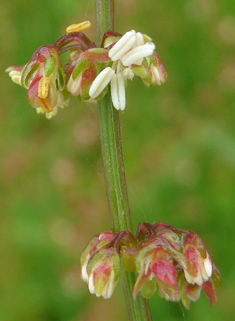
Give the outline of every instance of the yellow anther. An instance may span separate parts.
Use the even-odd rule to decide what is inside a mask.
[[[43,99],[47,97],[48,95],[50,80],[49,78],[43,77],[42,77],[39,82],[38,91],[38,96]]]
[[[81,32],[87,30],[91,25],[90,21],[84,21],[82,22],[77,24],[73,24],[67,27],[66,32],[68,33],[77,32]]]
[[[42,109],[45,113],[49,113],[53,111],[53,108],[50,102],[47,98],[43,99],[39,98],[38,101],[39,104]]]

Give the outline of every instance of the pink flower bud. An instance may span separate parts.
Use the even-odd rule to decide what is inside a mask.
[[[94,253],[104,246],[110,243],[116,236],[116,234],[111,230],[107,230],[98,235],[93,236],[82,253],[81,258],[81,273],[82,279],[86,282],[88,282],[87,265],[90,258]]]
[[[118,252],[114,249],[110,249],[102,248],[101,250],[96,252],[89,260],[87,269],[88,275],[88,285],[89,289],[92,294],[96,294],[96,296],[103,296],[103,298],[107,299],[111,297],[119,279],[120,275],[120,258]]]

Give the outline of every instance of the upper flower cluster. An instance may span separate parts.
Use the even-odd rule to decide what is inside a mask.
[[[118,110],[124,110],[126,105],[125,94],[125,79],[132,79],[136,75],[144,79],[146,84],[160,84],[164,82],[166,78],[166,71],[158,56],[154,54],[155,45],[149,37],[139,32],[133,30],[126,33],[122,36],[112,32],[108,32],[104,35],[103,44],[104,48],[109,48],[108,55],[111,61],[107,65],[107,66],[95,79],[90,88],[89,92],[90,98],[95,98],[99,96],[109,83],[111,84],[111,94],[114,107]]]
[[[148,223],[141,223],[135,237],[129,232],[122,232],[115,234],[112,230],[106,231],[92,238],[83,253],[81,261],[82,271],[82,277],[89,285],[90,292],[108,299],[112,294],[119,278],[120,274],[120,258],[122,258],[125,269],[129,272],[137,271],[138,275],[133,291],[134,299],[140,291],[144,297],[149,298],[156,292],[161,296],[168,300],[177,301],[181,300],[185,307],[189,309],[190,300],[196,301],[200,295],[201,289],[203,289],[208,297],[212,306],[216,303],[217,299],[215,288],[219,286],[221,279],[220,272],[213,262],[201,239],[195,232],[181,229],[177,229],[169,225],[160,222],[152,225]]]
[[[66,29],[67,34],[62,37],[53,45],[45,45],[36,50],[29,62],[23,66],[12,66],[6,69],[13,81],[25,87],[28,91],[27,98],[31,105],[36,108],[38,112],[45,112],[48,118],[55,114],[58,108],[68,104],[70,93],[74,96],[80,97],[85,100],[93,99],[100,100],[108,91],[110,85],[113,105],[118,110],[124,110],[126,105],[125,90],[126,80],[138,76],[145,85],[159,85],[166,80],[167,74],[160,58],[155,51],[155,46],[151,38],[144,34],[132,30],[126,33],[122,36],[115,32],[106,32],[104,35],[101,48],[96,48],[95,44],[81,32],[89,28],[90,23],[86,21],[79,24],[70,26]],[[59,56],[67,51],[69,52],[69,61],[63,66]]]

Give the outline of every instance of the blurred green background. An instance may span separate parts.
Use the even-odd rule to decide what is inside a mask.
[[[79,274],[79,259],[81,252],[92,235],[110,228],[110,223],[103,177],[100,147],[97,108],[94,104],[80,103],[72,99],[69,107],[59,111],[58,115],[51,120],[37,114],[27,101],[25,89],[12,83],[4,71],[9,65],[26,63],[37,48],[44,44],[52,44],[62,35],[69,24],[90,20],[93,27],[85,33],[95,41],[95,0],[89,0],[33,0],[3,0],[0,4],[0,98],[0,268],[0,321],[109,321],[128,320],[121,284],[116,289],[112,298],[108,301],[89,294],[86,284],[81,281]],[[235,0],[161,0],[129,1],[119,0],[116,3],[115,30],[121,33],[134,29],[152,37],[169,74],[167,82],[162,87],[146,88],[136,79],[129,83],[127,93],[127,108],[121,115],[123,148],[130,203],[135,230],[140,221],[164,221],[178,228],[194,229],[201,237],[222,274],[222,285],[218,290],[218,302],[212,309],[205,294],[187,311],[178,303],[167,302],[155,295],[150,299],[154,320],[204,320],[222,321],[235,319],[235,266],[234,247],[235,225],[234,221],[235,201]]]

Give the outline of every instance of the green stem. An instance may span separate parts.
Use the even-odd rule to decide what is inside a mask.
[[[122,153],[122,148],[120,130],[119,116],[118,111],[113,108],[110,93],[108,93],[102,100],[98,102],[99,108],[99,115],[100,131],[102,151],[106,189],[109,206],[113,228],[115,232],[118,232],[126,230],[133,232],[128,199],[125,176]]]
[[[110,92],[102,99],[98,103],[101,143],[106,189],[109,207],[113,228],[115,232],[127,230],[133,233],[132,223],[129,206],[126,183],[123,159],[121,138],[119,116],[119,112],[113,108]],[[130,319],[132,321],[151,321],[152,319],[151,313],[148,301],[140,295],[138,295],[136,300],[133,299],[132,292],[136,278],[135,274],[131,274],[122,269],[122,280],[126,302]],[[113,30],[114,18],[113,10],[114,8],[113,0],[96,0],[97,41],[97,45],[100,45],[103,35],[106,31]]]

